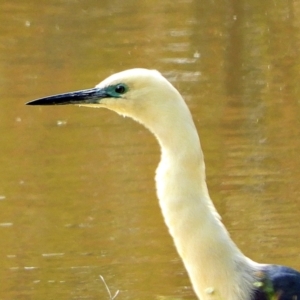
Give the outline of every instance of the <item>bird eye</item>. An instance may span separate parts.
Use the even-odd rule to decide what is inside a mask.
[[[124,94],[126,91],[126,89],[124,85],[120,84],[121,85],[117,85],[115,88],[115,92],[119,94]]]

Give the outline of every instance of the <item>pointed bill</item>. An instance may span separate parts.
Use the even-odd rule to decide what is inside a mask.
[[[109,96],[105,90],[96,87],[96,88],[89,89],[72,92],[55,95],[50,96],[34,100],[26,103],[26,105],[58,105],[79,104],[77,105],[84,104],[98,104],[101,100],[101,99],[105,98]]]

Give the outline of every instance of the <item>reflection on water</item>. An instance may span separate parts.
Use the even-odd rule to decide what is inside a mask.
[[[146,67],[159,69],[183,94],[191,110],[200,133],[206,159],[208,183],[212,197],[232,237],[247,255],[256,260],[284,264],[300,269],[298,232],[299,228],[299,129],[299,5],[296,1],[270,3],[234,1],[229,4],[193,0],[173,2],[134,1],[123,2],[109,1],[96,2],[56,1],[23,3],[4,1],[0,4],[0,73],[1,181],[0,190],[0,294],[3,299],[107,299],[108,295],[100,275],[104,278],[112,293],[120,289],[117,299],[195,299],[188,279],[163,222],[156,200],[153,178],[156,165],[159,159],[159,149],[154,138],[141,126],[107,111],[73,107],[25,107],[24,103],[40,96],[91,87],[110,74],[130,67]]]

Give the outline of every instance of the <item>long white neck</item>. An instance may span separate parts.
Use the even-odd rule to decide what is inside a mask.
[[[159,201],[165,221],[174,240],[177,249],[183,261],[192,282],[193,287],[198,297],[202,300],[250,300],[255,279],[254,272],[256,268],[256,264],[242,254],[230,238],[217,213],[210,199],[205,179],[205,165],[198,135],[189,111],[183,100],[178,102],[177,99],[171,114],[162,113],[165,117],[148,127],[156,135],[161,147],[161,160],[156,173],[156,184]]]

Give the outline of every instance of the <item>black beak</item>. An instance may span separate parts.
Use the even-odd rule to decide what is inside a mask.
[[[79,104],[97,104],[104,98],[109,97],[109,96],[104,89],[101,89],[96,87],[96,88],[89,89],[78,91],[66,93],[55,95],[50,96],[34,100],[26,103],[26,105],[56,105]]]

